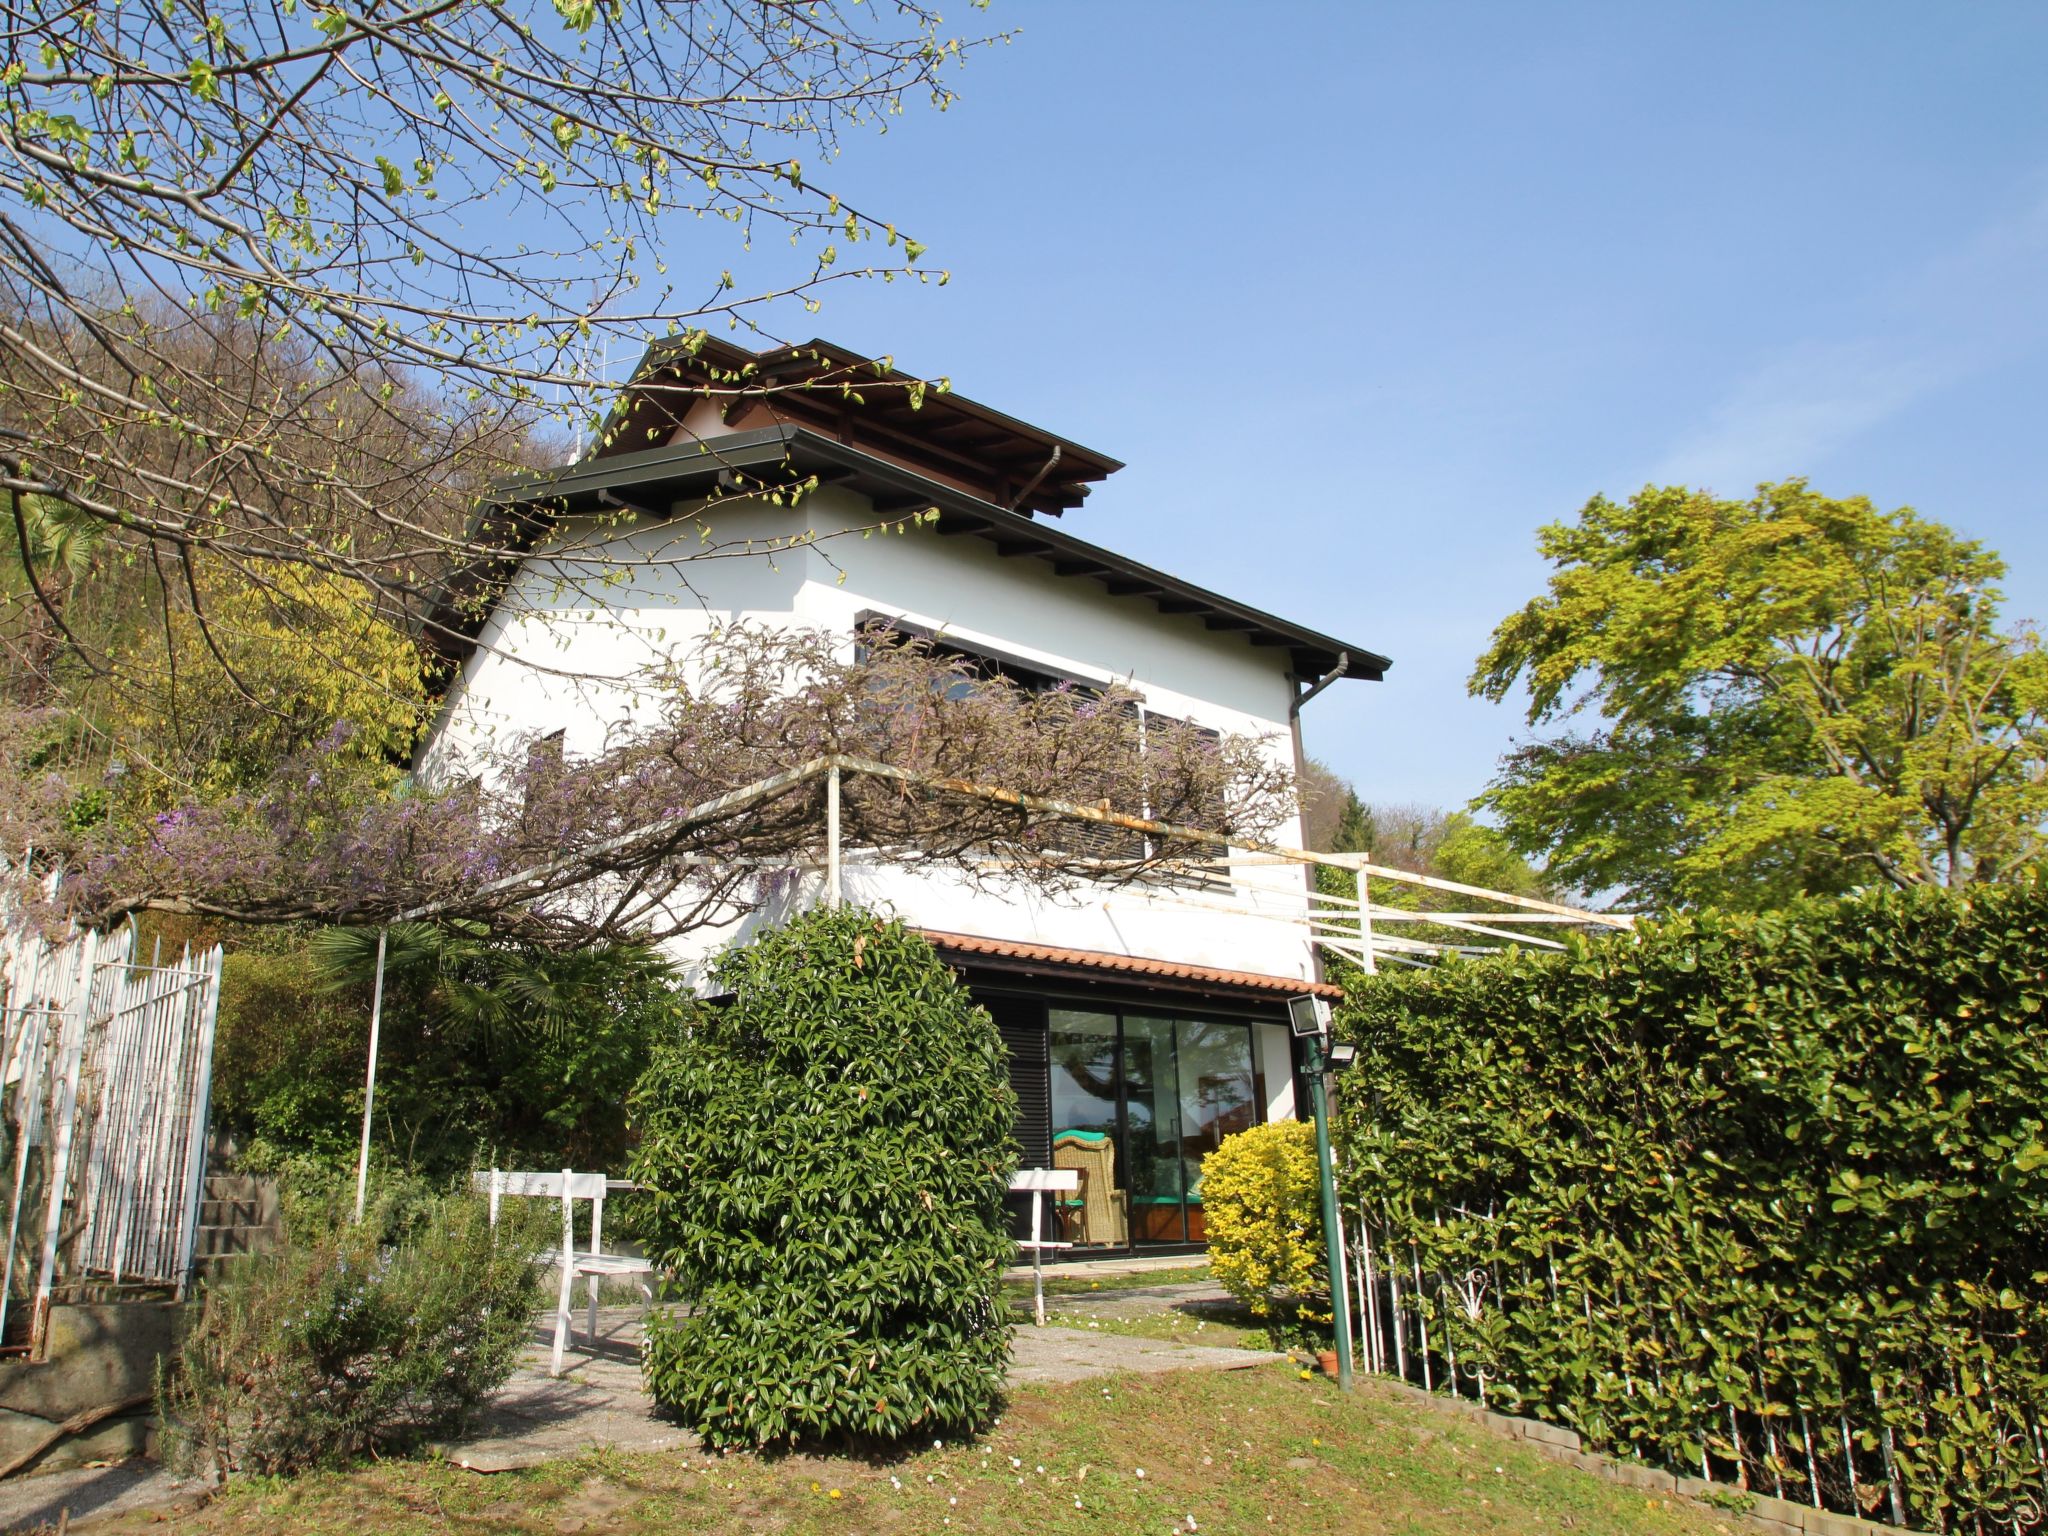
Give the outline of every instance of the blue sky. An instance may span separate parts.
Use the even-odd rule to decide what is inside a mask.
[[[1387,682],[1336,687],[1309,708],[1308,745],[1375,800],[1458,805],[1482,788],[1521,716],[1466,697],[1464,680],[1495,623],[1543,587],[1532,533],[1599,494],[1675,479],[1741,495],[1760,480],[1803,474],[1825,491],[1917,506],[2006,553],[2011,616],[2048,618],[2048,107],[2048,4],[1221,4],[998,2],[985,18],[1022,34],[961,71],[955,109],[896,120],[884,137],[851,136],[831,181],[927,243],[951,285],[836,287],[821,314],[782,322],[953,380],[964,392],[1128,461],[1067,524],[1074,532],[1395,657]]]

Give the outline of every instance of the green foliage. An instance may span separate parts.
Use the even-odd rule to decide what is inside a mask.
[[[650,1391],[713,1445],[779,1445],[835,1439],[890,1441],[971,1433],[999,1407],[1009,1343],[999,1308],[999,1270],[1014,1251],[1005,1230],[1004,1191],[1016,1157],[1011,1139],[1016,1107],[997,1030],[927,943],[900,924],[851,910],[812,912],[724,956],[714,980],[733,999],[661,1046],[633,1101],[642,1141],[632,1174],[650,1194],[643,1226],[650,1252],[692,1305],[687,1317],[651,1317],[644,1357]]]
[[[2028,1428],[2048,1400],[2048,977],[2048,892],[2034,882],[1957,894],[1930,889],[1810,903],[1780,915],[1688,917],[1552,955],[1514,954],[1349,980],[1338,1027],[1362,1052],[1338,1096],[1337,1131],[1346,1202],[1365,1201],[1388,1243],[1419,1258],[1439,1375],[1451,1349],[1467,1392],[1483,1370],[1494,1402],[1573,1425],[1591,1440],[1685,1469],[1734,1459],[1733,1413],[1755,1485],[1771,1425],[1789,1483],[1803,1476],[1801,1407],[1819,1434],[1852,1422],[1865,1501],[1886,1493],[1882,1429],[1891,1431],[1903,1499],[1920,1525],[1977,1513],[1998,1526],[2044,1491]],[[1838,1439],[1819,1446],[1841,1481]],[[1482,1296],[1476,1317],[1458,1292]]]
[[[1375,840],[1375,827],[1371,812],[1358,795],[1355,789],[1347,787],[1343,804],[1330,845],[1330,851],[1359,853],[1371,851]]]
[[[1304,1121],[1274,1121],[1231,1135],[1202,1159],[1202,1192],[1210,1263],[1214,1279],[1259,1318],[1293,1314],[1310,1295],[1319,1295],[1327,1306],[1329,1283],[1315,1159],[1315,1128]]]
[[[1526,684],[1531,726],[1558,725],[1585,708],[1599,711],[1600,727],[1536,742],[1511,754],[1483,799],[1521,852],[1542,855],[1560,883],[1591,891],[1620,887],[1635,904],[1703,903],[1760,911],[1797,896],[1876,885],[1961,884],[2006,878],[2039,860],[2048,815],[2048,665],[2030,629],[1999,629],[1999,557],[1908,509],[1882,513],[1865,498],[1826,499],[1795,479],[1736,503],[1680,488],[1647,488],[1622,505],[1596,497],[1574,523],[1545,526],[1538,545],[1554,568],[1547,593],[1501,623],[1471,679],[1472,690],[1497,702]]]
[[[251,1259],[208,1288],[202,1313],[160,1395],[178,1461],[222,1473],[282,1474],[416,1445],[424,1439],[457,1432],[514,1370],[540,1296],[541,1276],[530,1255],[545,1242],[516,1213],[492,1229],[483,1202],[464,1196],[404,1207],[382,1202],[361,1226],[349,1225],[333,1206],[323,1220],[296,1219],[284,1248]]]
[[[25,586],[32,581],[49,597],[76,584],[90,569],[105,537],[105,525],[69,504],[49,497],[26,494],[8,499],[5,516],[0,518],[0,547],[11,577],[17,569]]]
[[[320,1160],[353,1155],[360,1115],[367,1043],[367,1014],[357,1001],[322,988],[302,948],[293,946],[280,952],[241,950],[225,955],[216,1028],[213,1091],[214,1124],[234,1134],[246,1147],[259,1145],[258,1164],[295,1152]]]
[[[486,938],[466,928],[401,923],[390,930],[374,1137],[379,1160],[445,1178],[480,1165],[617,1169],[627,1158],[626,1098],[649,1060],[653,1040],[689,1005],[660,953],[632,945],[557,953]],[[251,1166],[269,1168],[290,1160],[353,1160],[359,1134],[376,932],[328,928],[269,952],[231,954],[224,970],[215,1077],[216,1120],[241,1140]]]

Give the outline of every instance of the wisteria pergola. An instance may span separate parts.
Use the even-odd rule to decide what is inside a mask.
[[[843,904],[847,850],[843,845],[842,786],[849,777],[866,777],[1017,809],[1037,818],[1092,825],[1136,835],[1176,852],[1142,862],[1149,873],[1202,877],[1185,883],[1163,878],[1145,885],[1150,899],[1298,926],[1306,941],[1373,973],[1381,961],[1425,967],[1448,953],[1473,953],[1507,943],[1562,950],[1559,940],[1523,928],[1631,928],[1633,916],[1584,909],[1377,864],[1367,854],[1323,853],[976,781],[926,774],[858,755],[830,752],[633,829],[562,859],[545,861],[485,883],[463,897],[427,903],[398,913],[389,922],[433,921],[483,897],[544,897],[560,890],[561,877],[590,865],[591,856],[672,837],[779,800],[815,795],[811,788],[823,780],[823,860],[788,860],[756,867],[823,876],[822,901],[833,909]],[[379,931],[357,1183],[356,1218],[365,1210],[381,1019],[386,941]],[[1297,867],[1304,873],[1301,905],[1293,913],[1258,910],[1218,899],[1217,888],[1277,894],[1279,887],[1246,878],[1251,869]],[[1370,889],[1375,879],[1467,898],[1488,905],[1467,910],[1426,911],[1374,902]],[[1348,871],[1356,894],[1324,893],[1309,872],[1319,866]],[[1033,856],[1017,852],[981,861],[987,874],[1024,873]],[[1476,944],[1386,931],[1419,925],[1494,943]],[[1063,853],[1056,861],[1061,878],[1086,880],[1088,862]],[[1128,884],[1133,866],[1129,859],[1104,859],[1104,875]],[[877,862],[889,862],[893,851],[885,847],[861,850]]]

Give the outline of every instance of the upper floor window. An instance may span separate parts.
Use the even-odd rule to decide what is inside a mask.
[[[963,663],[959,672],[945,686],[949,697],[965,696],[981,681],[999,681],[1032,693],[1064,689],[1099,695],[1111,686],[1104,680],[1081,677],[995,650],[970,645],[896,618],[867,612],[858,618],[858,644],[864,656],[876,645],[917,643],[936,656]],[[1078,819],[1062,828],[1061,836],[1064,847],[1113,863],[1151,857],[1154,844],[1143,831]],[[1133,735],[1138,752],[1165,751],[1158,744],[1192,734],[1213,748],[1221,744],[1221,733],[1151,709],[1139,693],[1124,704],[1135,727]],[[1140,818],[1166,820],[1204,830],[1224,830],[1223,806],[1175,796],[1173,803],[1118,804],[1107,808]],[[1091,801],[1083,786],[1075,786],[1074,798]],[[1174,786],[1161,781],[1161,793],[1170,793]]]

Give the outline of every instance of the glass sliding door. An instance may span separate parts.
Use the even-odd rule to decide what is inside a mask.
[[[1078,1171],[1082,1188],[1059,1202],[1062,1238],[1082,1249],[1124,1249],[1136,1244],[1200,1243],[1206,1237],[1200,1195],[1202,1157],[1228,1136],[1264,1120],[1264,1084],[1254,1056],[1253,1028],[1247,1021],[1194,1019],[1138,1011],[1051,1007],[1047,1013],[1050,1128],[1053,1167]]]
[[[1181,1144],[1181,1105],[1175,1047],[1175,1020],[1128,1013],[1123,1020],[1123,1076],[1125,1091],[1128,1186],[1134,1242],[1179,1243],[1187,1241],[1183,1207],[1185,1183]]]
[[[1260,1092],[1254,1059],[1251,1027],[1243,1023],[1181,1020],[1176,1027],[1176,1054],[1180,1086],[1181,1159],[1187,1183],[1187,1241],[1204,1241],[1206,1234],[1200,1197],[1201,1159],[1226,1137],[1256,1125],[1260,1119]]]
[[[1120,1065],[1118,1016],[1111,1012],[1056,1008],[1049,1009],[1049,1068],[1053,1167],[1078,1171],[1082,1188],[1075,1194],[1058,1199],[1062,1239],[1083,1248],[1128,1247],[1128,1203],[1120,1167],[1122,1078]]]

